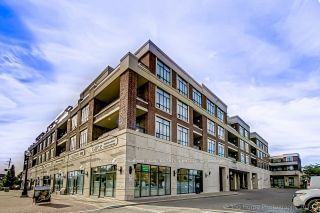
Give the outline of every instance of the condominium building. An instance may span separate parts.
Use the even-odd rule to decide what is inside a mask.
[[[303,174],[301,170],[301,161],[300,157],[298,153],[292,153],[290,154],[286,154],[274,156],[270,157],[271,185],[272,187],[289,188],[299,188],[301,185],[301,178]]]
[[[268,143],[256,133],[250,133],[250,127],[238,116],[229,117],[227,113],[227,105],[204,85],[197,82],[152,42],[148,41],[133,54],[129,52],[120,60],[120,64],[114,68],[109,66],[80,94],[80,98],[76,106],[69,106],[47,127],[46,131],[40,134],[29,148],[31,155],[29,163],[28,180],[31,185],[50,185],[55,193],[76,194],[85,196],[112,197],[122,200],[140,199],[140,197],[194,193],[197,186],[202,193],[246,189],[261,189],[270,187]]]

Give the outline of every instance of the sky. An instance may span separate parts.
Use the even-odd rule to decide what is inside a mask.
[[[253,1],[231,0],[213,0],[159,1],[138,0],[134,1],[115,1],[93,0],[89,1],[57,0],[38,1],[34,0],[0,0],[0,174],[6,166],[6,162],[10,157],[18,170],[22,166],[23,152],[34,142],[36,137],[54,120],[57,115],[69,105],[75,105],[82,90],[108,65],[115,67],[119,64],[121,58],[129,51],[133,52],[149,39],[157,45],[196,80],[209,88],[228,105],[228,115],[238,115],[250,125],[252,132],[256,131],[269,142],[269,150],[271,155],[300,152],[303,164],[320,163],[320,143],[318,135],[320,129],[320,0],[257,0]]]

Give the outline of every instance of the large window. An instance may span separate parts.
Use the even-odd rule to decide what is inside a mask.
[[[55,191],[60,191],[63,186],[63,175],[61,174],[55,174],[54,179],[54,187]]]
[[[245,144],[244,146],[245,142],[244,141],[240,139],[240,148],[241,150],[245,150]]]
[[[218,137],[219,139],[224,140],[225,138],[225,131],[223,127],[219,126],[218,127]]]
[[[222,110],[219,108],[217,108],[217,116],[220,121],[224,122],[224,114],[223,110]]]
[[[76,128],[77,126],[77,114],[73,116],[71,120],[71,128],[72,130]]]
[[[188,129],[178,125],[177,128],[177,140],[179,144],[186,146],[188,146]]]
[[[164,111],[169,113],[170,111],[170,95],[163,90],[159,88],[157,88],[156,91],[156,107]]]
[[[214,135],[215,135],[215,126],[214,122],[209,119],[207,119],[207,130],[209,134]]]
[[[70,143],[70,151],[72,151],[76,149],[76,135],[72,137],[71,136]]]
[[[171,82],[171,73],[170,68],[163,63],[159,60],[157,60],[157,65],[156,74],[158,78],[162,81],[167,84],[170,84]]]
[[[249,144],[247,143],[245,143],[245,151],[248,152],[249,152]]]
[[[159,138],[166,140],[170,140],[170,122],[160,117],[156,117],[156,137]]]
[[[134,196],[137,197],[158,196],[161,195],[170,195],[171,193],[171,168],[169,167],[152,165],[142,164],[136,164],[135,167],[135,189]]]
[[[214,116],[215,114],[215,104],[214,106],[213,102],[211,102],[208,98],[207,100],[207,110],[209,114]]]
[[[80,148],[84,147],[87,143],[87,129],[86,129],[80,132]]]
[[[245,154],[241,152],[240,157],[240,161],[243,163],[245,163]]]
[[[180,101],[178,101],[177,104],[177,117],[182,120],[186,122],[188,122],[188,116],[189,112],[188,109],[188,105]]]
[[[114,197],[115,193],[116,180],[116,176],[117,166],[115,165],[106,165],[97,167],[91,169],[91,188],[90,186],[91,191],[90,193],[91,195],[95,195],[99,197]]]
[[[188,89],[187,82],[181,78],[181,77],[177,75],[177,88],[180,94],[185,95],[183,96],[188,96]]]
[[[248,155],[246,155],[246,164],[250,164],[250,156]]]
[[[178,169],[177,172],[177,194],[184,194],[191,193],[195,193],[196,179],[196,178],[200,180],[200,191],[204,191],[202,189],[202,171],[198,170],[180,169]]]
[[[201,106],[202,103],[201,94],[200,92],[193,88],[192,90],[192,94],[193,102],[199,106]]]
[[[56,157],[54,155],[54,149],[53,147],[50,151],[50,158]]]
[[[215,141],[209,138],[208,139],[208,152],[214,154],[215,152]]]
[[[219,143],[218,146],[218,155],[222,157],[226,156],[225,155],[225,148],[223,144],[221,143]]]
[[[88,121],[89,113],[89,105],[85,106],[82,110],[81,115],[81,123],[83,123],[87,121]]]
[[[68,194],[83,194],[84,176],[84,170],[78,170],[74,171],[68,172],[67,191]]]

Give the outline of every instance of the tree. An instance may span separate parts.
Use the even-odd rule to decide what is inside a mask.
[[[5,175],[3,179],[3,183],[4,187],[12,187],[15,181],[15,167],[13,164],[9,170],[8,170],[6,175]]]
[[[308,165],[304,167],[303,166],[303,171],[305,175],[308,178],[312,176],[320,176],[320,164],[312,164]]]

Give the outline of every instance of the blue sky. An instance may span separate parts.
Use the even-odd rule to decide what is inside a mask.
[[[76,103],[82,90],[108,65],[115,66],[119,63],[119,59],[129,51],[133,52],[146,41],[150,39],[162,49],[198,81],[203,83],[228,104],[228,115],[237,114],[249,123],[252,131],[257,131],[270,143],[270,154],[300,152],[304,164],[320,162],[320,143],[317,135],[320,131],[320,23],[320,4],[318,0],[248,1],[207,1],[165,1],[64,1],[40,1],[30,0],[22,1],[15,0],[0,2],[0,136],[1,140],[0,159],[0,170],[4,167],[4,161],[10,157],[21,167],[22,153],[65,107]]]

